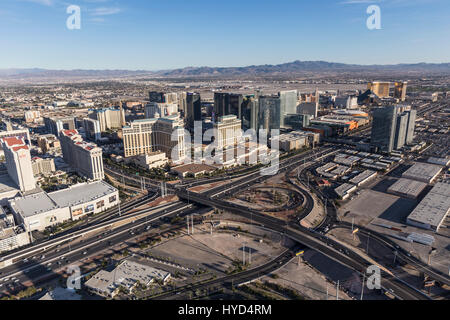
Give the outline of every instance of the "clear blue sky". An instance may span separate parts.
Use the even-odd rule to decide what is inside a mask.
[[[322,60],[336,62],[367,64],[381,64],[427,62],[450,62],[450,1],[445,0],[189,0],[0,0],[0,68],[26,68],[35,67],[57,69],[141,69],[152,70],[192,66],[242,66],[254,64],[274,64],[299,60]],[[382,30],[368,30],[366,26],[367,15],[366,10],[370,4],[378,4],[381,9]],[[66,9],[69,4],[79,5],[81,9],[81,30],[68,30],[66,26],[67,14]]]

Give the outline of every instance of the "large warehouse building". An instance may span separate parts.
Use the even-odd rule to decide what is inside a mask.
[[[446,183],[437,183],[431,191],[410,215],[407,219],[408,224],[421,228],[431,230],[438,232],[450,210],[450,184]]]
[[[401,176],[404,178],[419,181],[427,183],[432,183],[438,176],[442,171],[443,167],[438,165],[431,164],[425,163],[416,163]]]
[[[424,190],[427,186],[427,184],[423,182],[419,181],[416,181],[408,179],[402,179],[404,178],[400,179],[395,183],[388,189],[388,192],[399,196],[414,199],[418,198],[419,196]]]

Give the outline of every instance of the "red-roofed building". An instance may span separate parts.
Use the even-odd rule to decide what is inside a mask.
[[[4,137],[2,140],[2,145],[4,152],[6,161],[6,165],[8,173],[11,178],[22,192],[30,191],[36,189],[36,183],[34,177],[32,168],[30,150],[22,137]]]
[[[102,149],[95,145],[97,144],[85,142],[77,130],[61,130],[60,138],[64,161],[74,169],[81,175],[93,180],[102,180],[104,177],[103,161],[102,154]]]
[[[7,137],[3,138],[3,140],[6,144],[9,147],[16,146],[25,145],[25,143],[23,139],[19,137]]]

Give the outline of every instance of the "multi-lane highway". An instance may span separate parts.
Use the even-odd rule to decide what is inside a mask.
[[[13,264],[0,269],[0,291],[2,291],[10,285],[24,282],[29,280],[33,281],[37,279],[53,273],[54,268],[59,269],[82,260],[90,255],[94,255],[126,240],[134,237],[138,230],[144,228],[164,217],[173,216],[179,214],[191,214],[199,209],[181,202],[177,202],[167,205],[141,210],[120,218],[115,219],[111,222],[103,223],[88,231],[84,230],[71,235],[65,236],[49,244],[44,244],[40,248],[36,248],[17,253]],[[123,220],[123,223],[114,228],[111,226]],[[131,233],[130,230],[136,230]]]
[[[362,257],[336,242],[323,235],[302,227],[265,215],[251,209],[225,201],[211,198],[204,195],[190,193],[190,201],[224,210],[240,215],[273,231],[277,232],[310,248],[318,251],[332,259],[360,273],[365,273],[368,267],[373,264]],[[401,299],[428,299],[428,297],[420,292],[404,284],[404,283],[388,274],[383,274],[382,281],[382,286]],[[181,191],[177,193],[180,198],[187,199],[187,192]]]

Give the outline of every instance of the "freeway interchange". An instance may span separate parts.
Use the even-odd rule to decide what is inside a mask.
[[[321,253],[363,275],[371,264],[357,253],[329,238],[322,232],[325,227],[329,228],[334,226],[345,227],[345,224],[337,221],[334,205],[330,200],[327,204],[327,215],[320,227],[315,230],[304,228],[295,223],[288,223],[253,210],[221,199],[236,193],[271,177],[261,175],[259,170],[234,177],[213,178],[214,181],[224,181],[223,185],[210,189],[202,194],[189,191],[189,187],[203,184],[198,182],[166,186],[169,192],[177,195],[181,200],[157,207],[136,211],[136,207],[149,202],[157,196],[151,195],[133,200],[120,210],[116,209],[92,220],[77,230],[70,230],[44,242],[2,257],[0,261],[4,263],[4,267],[0,269],[0,292],[16,284],[41,278],[46,274],[55,274],[55,269],[60,269],[135,237],[135,232],[144,232],[163,217],[171,217],[197,213],[199,205],[224,210],[248,219],[253,223],[280,234]],[[280,161],[278,173],[285,173],[289,183],[302,193],[306,200],[304,216],[311,211],[314,205],[310,195],[302,187],[301,175],[309,164],[329,157],[338,151],[338,147],[327,145]],[[208,288],[220,285],[225,286],[231,283],[237,284],[252,280],[264,274],[272,272],[292,259],[294,253],[287,251],[276,259],[262,266],[202,284],[198,284],[195,288]],[[382,288],[400,299],[413,300],[430,299],[426,295],[391,274],[382,271]],[[146,178],[126,176],[113,168],[106,168],[109,174],[133,186],[142,186],[143,180],[147,188],[155,192],[159,191],[159,183]],[[442,283],[449,283],[449,278],[433,270],[417,260],[400,251],[402,258]],[[377,241],[383,242],[394,250],[398,249],[384,237],[371,232],[370,236]],[[184,289],[173,292],[167,292],[156,299],[179,298]],[[296,177],[292,176],[293,169],[301,169]],[[112,228],[117,222],[123,225]],[[324,196],[319,193],[320,198],[324,201]],[[205,179],[204,184],[212,182]]]

